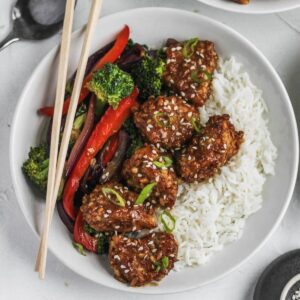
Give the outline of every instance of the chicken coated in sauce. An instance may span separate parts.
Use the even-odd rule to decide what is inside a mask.
[[[153,233],[141,239],[131,239],[121,235],[112,237],[109,249],[109,261],[114,273],[116,279],[122,282],[128,283],[132,286],[142,286],[160,280],[167,275],[174,266],[175,261],[177,260],[178,246],[176,241],[173,235],[168,233],[161,232],[159,233]]]
[[[176,96],[160,96],[156,98],[150,98],[134,112],[134,121],[142,136],[149,142],[163,148],[170,149],[180,148],[182,146],[191,138],[199,121],[200,116],[198,110],[193,106],[189,104],[180,97]]]
[[[151,229],[156,227],[157,225],[155,216],[153,215],[153,211],[143,205],[135,205],[137,195],[126,187],[116,183],[107,183],[109,184],[98,185],[90,194],[83,196],[83,203],[80,209],[81,209],[84,221],[97,231],[102,232],[110,232],[114,231],[121,232],[129,232],[144,229]],[[120,204],[119,196],[123,199],[125,202]]]
[[[152,145],[145,145],[135,151],[131,157],[125,161],[122,169],[122,173],[128,185],[135,189],[138,193],[147,185],[152,183],[156,184],[151,194],[149,201],[145,202],[145,205],[151,207],[153,203],[155,207],[158,204],[163,207],[173,207],[176,199],[178,186],[177,177],[173,167],[173,160],[170,155],[165,152],[162,152]]]
[[[182,151],[177,160],[177,170],[183,180],[190,183],[204,181],[214,176],[219,170],[223,166],[239,151],[240,146],[243,141],[243,131],[236,131],[233,125],[229,120],[229,115],[224,115],[218,115],[210,117],[205,127],[199,135],[194,137],[188,147]]]
[[[208,41],[201,41],[196,38],[183,42],[178,42],[175,40],[170,40],[166,50],[166,67],[163,75],[163,79],[165,83],[170,89],[179,94],[184,98],[192,102],[199,107],[203,106],[210,95],[212,82],[213,74],[217,66],[218,58],[213,42]]]

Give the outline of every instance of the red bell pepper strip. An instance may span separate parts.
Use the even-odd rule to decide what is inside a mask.
[[[111,140],[107,148],[104,152],[102,162],[103,167],[106,167],[108,163],[109,162],[110,162],[116,152],[118,148],[119,140],[119,136],[120,135],[116,134],[111,137]]]
[[[74,167],[65,185],[63,196],[63,205],[66,212],[71,219],[75,220],[76,214],[76,210],[74,206],[74,196],[80,184],[80,180],[85,173],[90,164],[91,160],[96,156],[98,152],[103,146],[108,139],[120,129],[125,120],[129,117],[131,110],[137,103],[138,89],[135,87],[131,95],[128,97],[121,100],[118,106],[115,110],[110,106],[97,124],[90,137],[78,161]]]
[[[93,72],[102,68],[105,64],[109,63],[113,63],[117,60],[124,50],[128,42],[130,32],[129,28],[126,24],[120,33],[119,33],[113,46],[95,65],[89,74],[84,79],[79,98],[78,104],[82,102],[88,95],[89,91],[86,87],[87,82],[89,82],[93,76]],[[40,114],[51,117],[54,113],[54,107],[50,106],[51,107],[44,107],[39,109],[38,112]],[[67,114],[71,98],[70,96],[64,101],[63,108],[63,115]]]
[[[84,222],[83,217],[81,212],[79,212],[77,216],[74,228],[74,240],[75,242],[80,244],[83,245],[84,248],[92,252],[97,253],[98,241],[98,239],[88,234],[84,229]]]

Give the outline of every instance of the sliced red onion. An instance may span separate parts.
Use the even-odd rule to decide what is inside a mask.
[[[81,181],[80,188],[83,193],[87,194],[91,192],[98,183],[102,184],[108,181],[114,177],[121,166],[125,157],[127,148],[129,143],[129,139],[128,134],[122,130],[118,132],[119,138],[119,143],[118,148],[114,156],[104,169],[102,161],[103,154],[108,146],[109,146],[110,140],[108,141],[96,157],[96,161],[93,165],[89,167]]]
[[[71,233],[75,232],[74,231],[74,223],[70,218],[65,211],[63,207],[62,201],[57,201],[57,210],[60,217],[62,221],[67,228],[70,232]]]
[[[87,115],[83,128],[71,151],[70,155],[67,162],[66,163],[66,171],[65,176],[67,177],[69,176],[83,149],[87,141],[90,136],[93,129],[94,123],[94,116],[95,98],[93,95],[90,99],[89,104]]]
[[[94,53],[88,58],[87,66],[85,72],[85,76],[89,73],[90,73],[93,68],[98,61],[111,49],[115,41],[112,42],[106,45],[105,46]],[[73,83],[75,79],[76,75],[76,71],[75,71],[71,78],[69,82]]]
[[[119,145],[117,150],[112,160],[107,164],[106,168],[103,169],[103,173],[99,180],[99,183],[102,184],[112,179],[117,173],[117,172],[121,166],[125,157],[129,142],[129,137],[127,133],[123,130],[120,130],[119,135]]]
[[[138,44],[135,44],[134,46],[121,56],[117,62],[117,64],[122,70],[126,71],[130,71],[133,65],[140,61],[145,54],[146,50],[145,49],[142,45]]]

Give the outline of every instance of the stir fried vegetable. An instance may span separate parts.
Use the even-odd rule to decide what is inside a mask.
[[[129,37],[129,27],[126,25],[120,33],[119,33],[113,46],[95,65],[89,74],[85,77],[81,91],[79,99],[79,104],[89,95],[89,91],[86,87],[86,85],[92,78],[94,72],[102,68],[106,64],[115,62],[124,50],[127,44]],[[43,115],[48,116],[53,116],[54,111],[54,107],[43,107],[38,112]],[[63,107],[63,114],[67,114],[70,102],[70,96],[65,101]]]
[[[28,155],[28,159],[23,163],[22,169],[24,173],[28,178],[40,191],[45,192],[46,192],[47,184],[48,172],[49,160],[49,156],[47,150],[47,146],[44,144],[42,144],[36,147],[32,147]]]
[[[132,118],[128,118],[124,124],[123,127],[125,131],[126,131],[128,135],[130,140],[130,144],[127,150],[126,155],[128,157],[130,157],[136,149],[141,147],[143,145],[143,141],[140,134],[139,134],[138,130],[135,125]]]
[[[156,96],[160,95],[162,87],[162,80],[161,80],[165,65],[164,61],[160,57],[151,56],[147,54],[143,57],[141,61],[139,62],[132,68],[131,73],[140,91],[139,97],[142,101],[146,100],[151,96]]]
[[[108,109],[98,123],[91,135],[79,159],[66,183],[63,195],[63,200],[64,208],[68,215],[74,220],[76,216],[76,210],[73,204],[74,196],[79,186],[81,179],[90,165],[91,161],[109,138],[111,136],[119,130],[125,120],[129,117],[131,110],[136,104],[136,100],[138,93],[137,89],[134,89],[133,93],[127,98],[123,99],[115,110],[110,107]]]
[[[92,79],[87,83],[87,88],[96,95],[98,100],[104,104],[108,103],[110,105],[115,109],[118,105],[121,99],[125,98],[131,94],[134,87],[134,83],[133,80],[129,74],[121,70],[117,65],[109,63],[105,65],[102,69],[94,73]]]

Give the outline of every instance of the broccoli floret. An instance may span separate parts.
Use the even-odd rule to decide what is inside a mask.
[[[146,54],[141,61],[134,66],[131,73],[139,89],[139,97],[142,101],[146,100],[151,96],[156,96],[160,95],[162,87],[162,82],[161,78],[164,71],[165,65],[164,61],[159,57],[153,57]]]
[[[127,158],[131,156],[134,152],[137,149],[143,146],[143,141],[141,136],[132,119],[133,118],[128,118],[123,125],[123,129],[127,132],[128,135],[130,140],[130,144],[127,150],[126,155]]]
[[[29,179],[40,191],[45,192],[46,192],[47,184],[48,171],[49,161],[49,157],[47,149],[47,146],[44,144],[42,144],[36,147],[31,147],[30,151],[28,155],[28,159],[23,163],[22,169],[24,173]]]
[[[110,104],[114,109],[119,105],[120,100],[128,96],[132,93],[134,86],[134,82],[131,76],[127,73],[122,70],[115,64],[108,63],[100,70],[95,72],[92,79],[87,85],[88,89],[96,95],[100,102]]]

